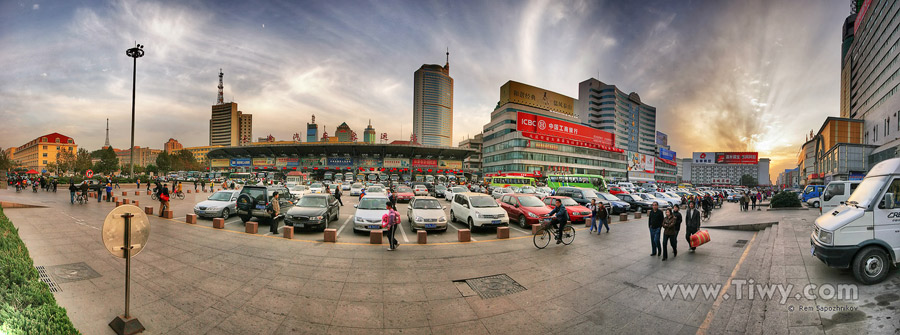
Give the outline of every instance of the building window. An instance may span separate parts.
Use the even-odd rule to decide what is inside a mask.
[[[43,164],[46,165],[48,161],[47,160],[43,160]]]
[[[48,157],[48,154],[47,153],[43,153],[42,156],[44,157]]]
[[[49,148],[45,145],[43,147],[43,149],[47,150],[45,149]]]

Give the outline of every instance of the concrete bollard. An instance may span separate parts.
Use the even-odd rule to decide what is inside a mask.
[[[223,229],[224,227],[224,219],[222,218],[214,218],[213,221],[213,228],[218,229]]]
[[[642,213],[638,211],[636,211],[634,215],[635,220],[636,219],[640,219],[642,217]]]
[[[584,227],[586,228],[590,228],[591,226],[591,218],[585,218]]]
[[[532,227],[532,233],[533,235],[537,235],[538,231],[540,230],[541,226],[540,224],[533,224]]]
[[[120,201],[116,201],[115,204],[116,207],[122,206],[122,202]]]
[[[509,237],[509,227],[498,227],[497,230],[497,238],[500,239],[508,239]]]
[[[336,236],[337,230],[332,228],[326,228],[324,232],[324,241],[327,242],[336,242]]]
[[[195,214],[186,214],[185,222],[189,224],[196,224],[197,222],[197,215]]]
[[[462,229],[458,230],[458,241],[461,242],[470,242],[471,240],[471,233],[469,229]]]
[[[132,200],[132,204],[137,207],[141,207],[139,205],[139,202],[136,200]]]
[[[427,232],[423,230],[419,230],[417,233],[417,243],[420,244],[427,244]]]
[[[189,188],[186,192],[187,194],[191,194],[192,192]]]
[[[383,230],[373,230],[371,231],[370,232],[370,244],[382,244]]]
[[[623,213],[619,215],[619,221],[628,221],[628,215],[627,213]]]
[[[257,234],[258,232],[258,223],[256,222],[247,222],[245,225],[245,233],[252,234]]]
[[[140,191],[136,191],[133,193],[137,196],[140,196],[141,192]]]
[[[118,202],[118,197],[113,197],[112,200],[114,202]]]
[[[121,199],[122,204],[130,204],[130,200],[126,198],[122,198],[124,199]]]
[[[128,192],[123,191],[122,194],[122,196],[127,196]]]
[[[283,238],[288,239],[293,239],[294,232],[294,228],[291,226],[284,226],[280,229],[282,229],[282,232]]]
[[[151,206],[145,206],[144,209],[145,214],[153,215],[153,207]]]
[[[173,211],[171,210],[168,210],[164,211],[164,218],[168,219],[172,219],[173,217]]]

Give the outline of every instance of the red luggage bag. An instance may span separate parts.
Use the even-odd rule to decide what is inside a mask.
[[[710,236],[707,230],[701,230],[691,236],[690,241],[690,247],[695,248],[710,241]]]

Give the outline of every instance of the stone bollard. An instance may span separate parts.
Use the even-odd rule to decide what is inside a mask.
[[[122,196],[127,196],[128,192],[123,191],[122,194]]]
[[[172,219],[173,217],[173,211],[171,210],[168,210],[164,211],[164,218],[168,219]]]
[[[536,236],[541,227],[541,224],[533,224],[532,227],[532,234]]]
[[[623,213],[619,215],[619,221],[628,221],[628,215],[627,213]]]
[[[584,227],[586,228],[590,228],[591,226],[591,218],[585,218]]]
[[[417,233],[417,243],[420,244],[427,244],[427,232],[423,230],[419,230]]]
[[[137,207],[141,207],[139,205],[139,201],[135,200],[132,200],[132,204]]]
[[[114,202],[118,202],[118,197],[113,197],[112,200]]]
[[[197,215],[195,214],[186,214],[185,222],[189,224],[196,224],[197,222]]]
[[[291,226],[283,226],[282,228],[281,226],[283,238],[288,239],[293,239],[294,232],[294,228]]]
[[[124,199],[121,199],[122,204],[130,204],[130,200],[126,198],[122,198]]]
[[[192,192],[189,188],[186,192],[187,194],[191,194]]]
[[[117,200],[115,203],[115,207],[117,207],[122,206],[122,202]]]
[[[458,241],[461,242],[470,242],[471,240],[471,233],[469,229],[462,229],[458,230]]]
[[[153,207],[151,206],[145,206],[144,209],[145,214],[153,215]]]
[[[245,233],[252,234],[257,234],[258,232],[258,222],[246,222],[245,227]]]
[[[140,196],[141,192],[140,191],[136,191],[134,192],[135,196]]]
[[[638,211],[636,211],[634,215],[634,219],[640,219],[642,217],[642,213]]]
[[[224,219],[222,218],[214,218],[213,221],[213,228],[218,229],[223,229],[224,227]]]
[[[327,242],[336,242],[336,236],[337,230],[332,228],[326,228],[324,231],[324,241]]]
[[[509,227],[498,227],[497,230],[497,238],[500,239],[508,239],[509,237]]]
[[[370,244],[382,244],[383,230],[373,230],[371,231],[370,232]]]

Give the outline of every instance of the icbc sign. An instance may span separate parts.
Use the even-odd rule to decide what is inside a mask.
[[[587,147],[598,146],[607,147],[611,148],[615,146],[615,138],[614,134],[578,124],[559,120],[529,113],[518,112],[517,121],[517,130],[519,131],[539,134],[545,136],[551,136],[584,143],[580,145]]]

